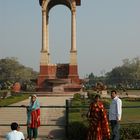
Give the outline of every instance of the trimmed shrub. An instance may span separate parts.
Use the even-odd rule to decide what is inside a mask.
[[[130,125],[126,127],[122,127],[120,131],[121,131],[121,140],[132,139],[140,139],[140,124],[138,125],[131,125],[130,127]]]
[[[76,100],[81,100],[81,94],[80,93],[76,93],[75,95],[74,93],[73,99]]]
[[[1,92],[0,95],[0,99],[5,99],[7,97],[8,91],[3,91],[5,92]]]
[[[91,91],[87,93],[88,99],[92,101],[95,97],[97,93],[91,92]]]
[[[69,127],[68,131],[69,135],[68,139],[71,140],[85,140],[86,139],[87,131],[87,127],[81,122],[72,122],[69,126]]]
[[[102,101],[104,105],[105,108],[109,108],[110,102],[108,99],[102,99]]]
[[[68,139],[71,140],[85,140],[87,135],[88,129],[87,125],[85,123],[81,122],[74,122],[70,123],[68,131],[69,135]],[[120,140],[140,139],[140,124],[138,125],[131,125],[130,127],[130,125],[126,127],[122,127],[120,131],[121,136],[119,137],[121,137]]]

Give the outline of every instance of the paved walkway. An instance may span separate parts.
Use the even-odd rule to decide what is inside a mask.
[[[24,108],[0,108],[0,124],[9,124],[14,121],[19,122],[17,123],[25,124],[26,122],[26,109]],[[65,109],[63,108],[41,108],[41,124],[55,124],[53,125],[65,124]],[[47,140],[46,136],[49,134],[52,134],[56,140],[61,139],[64,137],[65,133],[65,129],[64,127],[54,126],[41,126],[39,129],[39,136],[38,140]],[[66,96],[58,97],[60,96],[54,97],[50,97],[38,97],[38,99],[40,103],[41,106],[64,106],[65,104],[66,99],[68,99],[72,97],[73,96]],[[0,127],[0,140],[4,140],[4,137],[6,133],[10,131],[10,130],[9,126]],[[16,106],[24,105],[28,105],[29,101],[29,99],[20,102],[12,105],[18,105]],[[25,136],[27,135],[25,126],[21,126],[21,130],[25,135]]]

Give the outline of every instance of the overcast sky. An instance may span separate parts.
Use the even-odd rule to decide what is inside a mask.
[[[100,75],[112,70],[116,66],[122,65],[122,60],[126,58],[132,59],[132,58],[140,56],[140,0],[81,0],[81,6],[77,6],[77,43],[78,59],[79,73],[80,77],[84,77],[85,75],[92,72],[96,75]],[[35,70],[39,71],[40,56],[41,44],[41,19],[41,8],[37,0],[1,0],[0,7],[0,58],[11,57],[17,57],[20,63],[33,68]],[[71,41],[71,14],[70,10],[66,6],[58,5],[51,9],[49,16],[49,35],[50,49],[51,59],[52,63],[68,63],[69,61]]]

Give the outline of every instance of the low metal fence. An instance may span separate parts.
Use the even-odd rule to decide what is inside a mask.
[[[53,126],[64,127],[65,129],[65,133],[66,137],[68,136],[69,120],[70,120],[69,116],[71,108],[72,109],[85,109],[85,113],[87,109],[88,111],[89,106],[71,106],[68,99],[66,102],[65,106],[41,106],[41,126]],[[19,123],[21,127],[22,126],[26,126],[26,121],[27,117],[26,112],[26,107],[24,106],[0,106],[0,126],[10,126],[11,122],[15,121]],[[122,125],[131,124],[140,124],[140,122],[138,120],[127,120],[123,121]],[[138,109],[139,112],[140,106],[123,106],[123,109]],[[135,118],[140,118],[140,116],[135,116],[137,117]]]

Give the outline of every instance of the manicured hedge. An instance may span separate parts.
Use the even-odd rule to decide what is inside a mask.
[[[71,140],[86,140],[86,136],[88,131],[88,127],[85,123],[81,122],[77,122],[79,121],[70,123],[68,131],[69,132],[69,136],[68,139]],[[131,125],[125,126],[121,126],[120,132],[121,136],[120,140],[129,140],[136,139],[140,139],[140,124],[136,124],[138,125]]]
[[[128,140],[132,139],[130,140],[135,139],[140,139],[140,124],[133,124],[123,127],[121,127],[121,131],[120,129],[121,133],[121,140],[123,140],[130,139]]]

